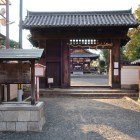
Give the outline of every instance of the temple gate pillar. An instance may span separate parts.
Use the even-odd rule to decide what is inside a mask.
[[[64,88],[70,87],[70,60],[69,45],[66,43],[69,41],[65,40],[63,40],[61,41],[62,49],[62,80],[61,87]]]
[[[115,39],[111,41],[113,42],[113,48],[109,51],[111,51],[110,56],[110,60],[112,72],[111,71],[112,82],[112,86],[111,84],[112,88],[121,88],[121,72],[120,57],[120,41],[119,39]]]

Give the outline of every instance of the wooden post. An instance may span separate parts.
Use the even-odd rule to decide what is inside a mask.
[[[35,105],[35,60],[32,60],[31,63],[31,105]]]
[[[110,49],[110,56],[109,60],[110,58],[109,69],[109,86],[113,87],[112,86],[112,79],[113,73],[112,75],[113,71],[112,73],[113,69],[112,65],[113,61],[112,58],[113,60],[112,55],[112,49]]]
[[[139,81],[138,85],[139,89],[138,88],[139,92],[139,96],[138,94],[139,97],[138,97],[140,101],[140,67],[139,69],[139,79],[138,83]]]
[[[40,77],[36,76],[36,94],[37,92],[36,98],[38,102],[39,99],[39,78]]]
[[[120,79],[121,75],[121,73],[120,69],[121,71],[120,60],[120,40],[118,39],[114,39],[113,42],[112,57],[112,88],[121,88],[121,77]]]
[[[2,101],[2,87],[0,83],[0,105]]]
[[[7,84],[7,101],[10,101],[10,84]]]
[[[62,80],[63,78],[62,82],[62,86],[63,88],[70,87],[70,71],[69,64],[70,66],[69,61],[69,46],[65,43],[68,41],[63,41],[62,44],[63,45],[62,48],[62,55],[63,53],[62,58],[62,68],[63,66],[62,71],[63,71],[62,76]]]

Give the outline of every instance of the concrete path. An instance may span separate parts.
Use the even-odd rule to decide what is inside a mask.
[[[67,98],[45,98],[41,99],[45,102],[45,107],[46,123],[44,127],[42,132],[24,132],[20,133],[10,132],[0,132],[0,140],[140,140],[140,105],[135,104],[133,101],[124,99],[99,99]]]

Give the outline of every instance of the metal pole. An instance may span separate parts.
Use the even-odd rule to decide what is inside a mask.
[[[19,11],[19,48],[22,49],[22,6],[23,4],[22,0],[20,0],[19,9],[20,13]]]
[[[6,47],[7,49],[10,48],[9,34],[9,0],[6,0]]]

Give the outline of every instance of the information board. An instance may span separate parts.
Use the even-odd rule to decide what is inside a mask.
[[[0,83],[3,84],[19,84],[17,83],[24,84],[22,83],[26,84],[31,83],[30,65],[29,63],[0,63]]]

